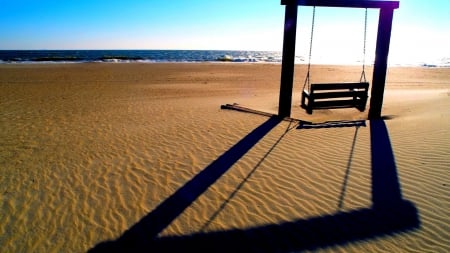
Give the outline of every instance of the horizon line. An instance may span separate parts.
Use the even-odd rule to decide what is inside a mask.
[[[272,52],[282,52],[282,50],[267,50],[245,49],[127,49],[123,48],[109,49],[79,49],[75,48],[71,49],[1,49],[0,47],[0,51],[75,51],[77,50],[82,51],[80,50],[89,51],[104,51],[108,50],[127,51],[148,51],[152,50],[177,51],[253,51]]]

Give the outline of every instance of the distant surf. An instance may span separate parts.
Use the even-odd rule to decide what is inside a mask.
[[[31,63],[35,62],[44,63],[67,63],[90,62],[145,62],[149,63],[160,62],[276,62],[281,62],[281,53],[274,51],[237,51],[215,50],[0,50],[0,61],[4,63]]]
[[[221,50],[0,50],[0,63],[6,64],[41,63],[73,63],[96,62],[121,63],[130,63],[134,62],[149,63],[157,63],[184,62],[188,63],[207,62],[230,62],[253,63],[282,63],[282,53],[279,51],[255,51]],[[434,60],[403,63],[395,60],[388,63],[392,66],[411,66],[434,67],[450,67],[450,57],[442,57],[442,58]],[[334,59],[321,57],[317,57],[311,61],[315,64],[358,65],[361,64],[361,59],[352,60],[351,57]],[[295,57],[295,64],[307,64],[306,57],[301,55]],[[371,65],[374,61],[366,60],[367,64]]]

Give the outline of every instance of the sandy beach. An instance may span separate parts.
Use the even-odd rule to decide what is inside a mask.
[[[139,64],[80,63],[76,64],[0,64],[0,247],[2,252],[119,252],[123,249],[148,252],[450,252],[450,68],[391,67],[388,71],[382,115],[384,119],[367,121],[369,102],[365,113],[354,109],[317,110],[310,116],[299,106],[306,66],[296,65],[292,121],[220,108],[224,104],[234,104],[272,114],[277,114],[281,65],[277,64],[204,63]],[[311,76],[314,82],[359,81],[361,67],[341,66],[313,66]],[[369,81],[372,76],[370,67],[367,74]]]

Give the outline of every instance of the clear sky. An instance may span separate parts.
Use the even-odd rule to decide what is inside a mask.
[[[0,0],[0,49],[221,49],[244,50],[282,50],[284,7],[280,5],[280,0],[114,0]],[[400,0],[400,9],[395,11],[390,56],[404,59],[421,57],[423,58],[450,57],[450,0]],[[346,54],[357,49],[361,52],[363,43],[364,9],[317,8],[316,25],[313,49],[313,58],[327,57],[331,54]],[[300,7],[299,11],[297,55],[303,55],[307,52],[309,40],[312,8],[308,7]],[[368,54],[372,54],[375,42],[378,10],[369,10]]]

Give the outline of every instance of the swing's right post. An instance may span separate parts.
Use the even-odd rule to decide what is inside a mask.
[[[377,35],[376,52],[373,72],[372,87],[369,114],[369,119],[377,119],[381,117],[381,112],[382,108],[386,77],[389,48],[391,35],[394,8],[380,8],[378,31]]]

